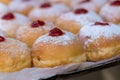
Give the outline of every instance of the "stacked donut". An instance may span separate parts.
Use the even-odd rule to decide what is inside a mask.
[[[3,72],[11,72],[20,70],[25,68],[36,67],[44,68],[47,67],[54,67],[62,65],[70,64],[75,63],[80,63],[88,61],[96,62],[97,61],[105,60],[111,58],[120,54],[120,15],[119,17],[120,11],[120,1],[118,0],[0,0],[0,71]]]

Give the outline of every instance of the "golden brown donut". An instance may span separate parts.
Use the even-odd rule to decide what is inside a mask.
[[[62,4],[56,4],[48,3],[49,2],[42,4],[38,7],[33,8],[30,12],[29,14],[29,18],[34,21],[35,20],[44,20],[42,21],[46,20],[50,21],[55,22],[58,17],[62,14],[70,11],[70,10],[66,5]]]
[[[37,39],[33,45],[32,49],[33,63],[35,67],[52,67],[68,64],[72,63],[76,63],[85,62],[86,61],[86,57],[84,53],[83,54],[83,49],[81,45],[79,45],[79,43],[75,37],[75,35],[69,32],[63,31],[62,32],[59,28],[56,28],[52,29],[49,33],[42,36]]]
[[[17,40],[11,38],[7,38],[2,36],[0,36],[0,72],[12,72],[17,71],[22,69],[31,67],[31,56],[30,49],[26,46],[27,45]]]
[[[114,0],[110,2],[103,6],[100,11],[100,15],[104,20],[108,22],[112,22],[118,24],[120,23],[120,15],[119,17],[120,11],[120,0]]]
[[[83,44],[83,46],[85,50],[86,56],[87,54],[87,59],[90,61],[98,61],[106,59],[108,59],[117,55],[120,54],[120,27],[117,25],[111,23],[99,22],[94,22],[96,23],[92,23],[88,25],[85,25],[80,31],[77,35],[79,38],[80,42],[84,43]]]
[[[63,14],[59,17],[58,18],[56,21],[56,26],[57,26],[62,29],[73,33],[75,34],[78,33],[81,28],[82,27],[87,24],[91,22],[102,21],[102,18],[94,12],[92,11],[87,10],[83,8],[79,8],[79,9],[74,10],[76,11],[70,12]]]
[[[36,39],[44,34],[46,34],[46,33],[50,31],[48,30],[51,30],[54,26],[51,22],[45,21],[35,20],[37,21],[34,21],[25,25],[20,27],[17,31],[16,34],[16,38],[23,42],[24,42],[30,47],[32,47],[33,44]]]

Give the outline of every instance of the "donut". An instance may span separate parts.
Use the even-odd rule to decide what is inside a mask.
[[[44,2],[46,2],[46,0],[12,0],[9,4],[8,6],[12,12],[16,12],[26,15],[30,14],[29,13],[34,7],[39,5],[43,3]]]
[[[17,40],[11,38],[7,38],[2,36],[0,36],[0,72],[13,72],[18,71],[24,68],[30,68],[31,66],[31,56],[30,49],[26,46],[27,45]]]
[[[98,13],[100,9],[104,4],[108,2],[108,0],[74,0],[71,2],[71,6],[74,10],[80,8],[85,8],[85,9],[94,11]]]
[[[98,61],[108,59],[115,56],[120,54],[120,28],[119,26],[112,23],[102,22],[94,22],[96,23],[91,23],[82,27],[80,31],[77,35],[78,39],[79,37],[79,42],[81,43],[84,48],[85,52],[87,56],[88,61]]]
[[[76,11],[66,13],[61,15],[61,16],[57,18],[59,19],[57,19],[55,24],[57,24],[55,25],[64,30],[65,30],[69,31],[75,34],[78,33],[81,27],[91,22],[102,21],[102,18],[95,13],[96,12],[90,11],[88,10],[83,8],[79,8],[79,9],[74,10]]]
[[[119,0],[116,0],[112,1],[109,3],[103,6],[100,11],[100,16],[107,22],[112,22],[116,24],[119,24],[120,22],[120,15],[119,17],[120,11],[120,1]]]
[[[31,23],[27,24],[23,26],[18,29],[16,34],[16,38],[23,42],[24,42],[30,47],[32,47],[32,45],[37,38],[48,32],[50,31],[48,30],[50,30],[54,27],[52,23],[47,21],[43,21],[38,20],[34,21]]]
[[[8,37],[15,38],[16,31],[19,27],[20,26],[21,26],[29,22],[29,19],[26,17],[20,14],[16,13],[9,12],[7,13],[6,13],[2,16],[0,18],[0,29],[4,31],[8,36]]]
[[[75,36],[75,35],[69,32],[61,30],[60,29],[55,27],[46,34],[38,38],[33,45],[32,49],[32,53],[33,65],[36,67],[53,67],[67,64],[74,63],[78,63],[86,61],[86,57],[84,53],[83,54],[83,49],[81,45],[77,43],[79,43],[79,42]]]
[[[32,20],[44,20],[42,21],[46,20],[50,21],[55,22],[56,18],[60,16],[62,14],[66,12],[70,11],[68,7],[63,4],[55,4],[49,3],[45,3],[39,6],[40,7],[35,7],[29,14],[29,18]]]

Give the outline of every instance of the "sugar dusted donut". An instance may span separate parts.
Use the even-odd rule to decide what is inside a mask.
[[[83,8],[94,11],[98,13],[100,9],[107,1],[108,0],[73,0],[71,3],[71,7],[74,9]]]
[[[55,28],[51,30],[50,31],[49,33],[42,36],[37,39],[33,45],[32,50],[33,59],[33,63],[35,67],[53,67],[66,64],[75,63],[82,62],[86,61],[86,57],[81,46],[82,45],[77,44],[79,43],[75,37],[75,35],[69,32],[63,31],[62,32],[59,28]]]
[[[120,54],[120,27],[117,25],[111,23],[95,22],[96,23],[92,23],[88,25],[86,25],[83,27],[82,28],[78,34],[78,36],[81,43],[82,41],[85,51],[85,52],[87,55],[88,60],[91,61],[97,61],[107,59],[119,54]]]
[[[53,4],[49,3],[45,3],[41,5],[40,6],[35,8],[30,12],[29,17],[31,20],[48,20],[54,22],[55,22],[56,18],[60,16],[62,14],[69,11],[69,8],[63,4]]]
[[[16,12],[21,13],[25,15],[29,15],[28,14],[33,8],[34,7],[39,5],[46,1],[47,0],[12,0],[9,5],[9,7],[12,12]]]
[[[37,20],[35,21],[33,21],[33,22],[21,27],[17,30],[16,37],[18,39],[24,42],[30,47],[32,47],[32,45],[37,38],[46,33],[50,31],[48,30],[51,30],[53,28],[53,24],[50,22]]]
[[[29,22],[29,19],[22,15],[21,14],[8,12],[9,13],[7,13],[0,17],[0,29],[4,31],[8,36],[9,37],[15,38],[16,31],[19,27],[20,26],[21,26]]]
[[[10,38],[6,38],[2,36],[0,36],[0,72],[11,72],[20,70],[24,68],[28,68],[31,67],[31,55],[29,47],[28,49],[27,46],[25,44],[17,40]]]
[[[120,0],[116,0],[112,1],[109,3],[103,6],[100,12],[101,17],[106,21],[111,22],[118,24],[120,23],[120,15],[119,17],[120,13]]]
[[[57,19],[56,24],[59,28],[69,31],[76,34],[77,33],[78,33],[81,27],[91,22],[102,21],[101,17],[96,14],[95,12],[86,10],[87,9],[81,8],[80,9],[76,9],[74,12],[70,12],[63,14]]]

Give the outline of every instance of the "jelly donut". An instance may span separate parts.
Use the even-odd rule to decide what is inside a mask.
[[[118,24],[120,23],[120,15],[119,17],[120,11],[120,0],[115,0],[113,1],[112,1],[109,3],[103,6],[100,12],[100,16],[106,21],[108,22],[112,22]]]
[[[0,72],[12,72],[20,70],[24,68],[28,68],[31,67],[31,56],[30,49],[26,46],[27,45],[17,40],[10,38],[6,38],[2,36],[0,36]]]
[[[12,0],[8,6],[12,12],[17,12],[25,15],[29,15],[28,14],[33,8],[34,7],[39,5],[46,1],[47,0]]]
[[[32,47],[32,45],[37,38],[46,33],[50,31],[48,30],[51,30],[53,28],[53,24],[51,22],[45,21],[35,20],[37,21],[33,21],[33,22],[23,26],[18,29],[16,34],[16,38],[23,42],[24,42],[30,47]]]
[[[23,25],[29,22],[29,19],[26,17],[22,15],[21,14],[8,12],[9,13],[7,13],[0,17],[0,29],[4,31],[8,36],[9,37],[15,38],[16,30],[17,30],[19,26]]]
[[[81,43],[83,43],[82,45],[84,46],[85,52],[87,56],[87,59],[90,61],[98,61],[106,59],[108,59],[117,55],[120,54],[120,27],[117,25],[111,23],[101,22],[94,22],[96,23],[92,23],[88,25],[86,25],[83,27],[82,27],[80,31],[77,35],[78,36]]]
[[[85,10],[87,9],[79,8],[81,9],[77,9],[73,12],[69,12],[61,15],[56,21],[56,25],[60,28],[64,30],[66,30],[76,34],[77,33],[78,33],[81,27],[91,22],[102,21],[102,18],[95,13],[96,12]]]
[[[63,4],[53,4],[49,3],[45,3],[43,4],[38,7],[36,7],[30,12],[29,17],[31,20],[46,20],[50,21],[55,22],[56,18],[60,16],[62,14],[69,11],[69,8]]]
[[[71,2],[71,6],[73,9],[84,8],[88,10],[90,10],[94,11],[98,13],[100,9],[107,1],[108,0],[74,0]]]
[[[75,35],[69,32],[63,31],[58,28],[51,29],[49,33],[42,36],[37,39],[33,45],[32,50],[33,63],[35,67],[53,67],[67,64],[74,63],[82,62],[86,61],[86,57],[84,53],[83,54],[83,49],[81,45],[77,44],[79,43],[75,37]]]
[[[5,32],[1,30],[0,31],[0,36],[4,36],[3,37],[7,36]]]

